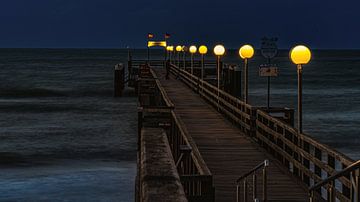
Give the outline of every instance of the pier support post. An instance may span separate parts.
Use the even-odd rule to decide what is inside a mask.
[[[124,89],[125,77],[124,65],[121,63],[117,65],[116,65],[114,69],[114,97],[121,97]]]
[[[231,92],[230,90],[231,95],[240,99],[241,98],[242,90],[242,81],[241,77],[242,75],[241,68],[236,65],[234,65],[229,67],[231,70],[231,76],[230,74],[231,80],[230,78],[231,84],[230,82],[231,88],[230,86]]]

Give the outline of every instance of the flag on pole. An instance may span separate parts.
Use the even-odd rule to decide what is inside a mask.
[[[148,39],[154,38],[154,34],[150,33],[148,33]]]
[[[165,35],[165,39],[169,39],[170,38],[170,34],[166,33]]]

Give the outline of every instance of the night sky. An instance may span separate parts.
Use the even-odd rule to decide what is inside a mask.
[[[217,1],[207,0],[185,0],[181,1],[163,0],[25,0],[1,0],[0,7],[0,47],[7,48],[121,48],[127,47],[140,48],[146,48],[146,34],[151,31],[160,40],[166,32],[171,33],[171,42],[187,44],[193,43],[198,44],[202,43],[210,45],[219,42],[230,48],[236,48],[245,43],[249,43],[259,46],[260,40],[263,36],[275,36],[279,38],[279,46],[284,49],[298,43],[303,43],[318,49],[360,49],[360,0],[346,0],[342,1],[326,0],[221,0]]]

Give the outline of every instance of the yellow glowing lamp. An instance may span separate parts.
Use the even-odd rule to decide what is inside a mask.
[[[253,57],[254,53],[254,48],[250,45],[246,45],[242,46],[239,50],[239,54],[242,59],[249,59]]]
[[[225,54],[225,49],[223,45],[217,45],[213,48],[215,49],[213,50],[215,55],[217,56],[221,56]]]
[[[206,54],[207,54],[208,50],[206,46],[205,45],[201,45],[199,48],[199,53],[203,55]]]
[[[292,49],[291,49],[290,53],[290,57],[293,63],[299,65],[306,64],[310,61],[311,57],[311,53],[310,49],[303,45],[300,45],[296,46]]]
[[[167,45],[166,41],[148,41],[148,46],[149,48],[155,46],[157,46],[166,47]]]
[[[191,54],[195,54],[197,51],[197,47],[193,45],[189,47],[189,51]]]
[[[172,51],[170,52],[174,51],[174,47],[172,46],[167,46],[166,50],[168,51]]]
[[[176,51],[178,52],[182,51],[182,46],[178,45],[177,47],[176,45]]]

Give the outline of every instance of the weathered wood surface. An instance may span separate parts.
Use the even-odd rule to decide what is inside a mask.
[[[143,128],[141,132],[141,160],[139,166],[139,183],[140,187],[138,200],[141,202],[153,202],[157,201],[170,202],[187,202],[187,200],[175,164],[173,160],[168,141],[166,137],[165,131],[159,128]]]
[[[268,178],[268,198],[272,201],[308,201],[308,196],[307,191],[296,179],[289,175],[288,171],[281,168],[275,159],[268,154],[247,136],[244,135],[239,129],[234,126],[212,107],[208,104],[197,94],[193,93],[193,91],[172,75],[169,80],[165,80],[165,70],[157,68],[156,73],[170,99],[171,99],[175,106],[175,113],[178,114],[184,123],[189,134],[194,140],[198,147],[200,152],[212,174],[214,176],[215,196],[216,201],[236,201],[236,181],[238,177],[250,170],[265,159],[270,159],[270,164]],[[258,188],[260,194],[261,192],[261,175],[258,175]]]

